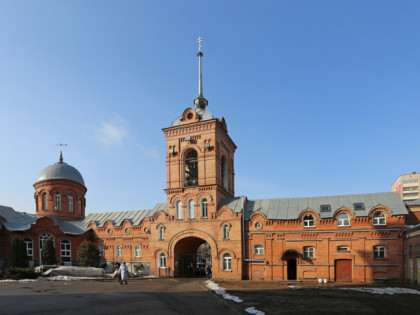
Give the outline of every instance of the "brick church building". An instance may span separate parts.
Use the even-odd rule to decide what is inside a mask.
[[[201,79],[201,59],[203,55],[199,49],[199,96],[194,100],[195,108],[188,108],[163,131],[166,140],[167,200],[158,204],[152,209],[122,212],[92,213],[85,217],[86,193],[87,189],[82,176],[77,169],[64,162],[61,154],[58,162],[42,170],[34,185],[36,210],[36,215],[16,211],[10,207],[0,206],[0,270],[10,261],[12,239],[17,236],[24,240],[32,265],[42,264],[41,253],[45,239],[52,237],[58,260],[68,265],[77,265],[77,250],[83,240],[89,240],[98,245],[103,264],[125,261],[131,270],[159,276],[181,277],[198,275],[202,264],[211,264],[213,279],[303,280],[326,279],[330,281],[372,282],[378,280],[390,280],[401,281],[405,280],[405,216],[409,213],[397,192],[314,197],[250,200],[245,196],[235,196],[234,157],[236,146],[228,133],[227,124],[224,118],[215,118],[207,108],[208,101],[203,97]],[[204,259],[199,253],[203,247],[208,251]]]

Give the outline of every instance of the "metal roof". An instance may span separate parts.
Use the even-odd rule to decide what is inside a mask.
[[[245,211],[245,219],[249,219],[252,214],[259,211],[269,219],[282,220],[289,220],[298,219],[301,212],[309,208],[313,210],[322,218],[332,218],[335,211],[343,207],[350,209],[356,217],[368,216],[370,210],[374,207],[380,205],[386,206],[395,215],[408,214],[407,210],[397,192],[387,192],[385,193],[355,194],[351,195],[343,195],[315,197],[293,198],[268,199],[252,200],[248,200]],[[354,210],[354,203],[364,203],[364,210]],[[320,211],[320,205],[330,205],[330,211]]]
[[[43,169],[37,178],[36,183],[41,181],[55,179],[63,179],[72,180],[81,184],[84,186],[85,184],[82,176],[78,170],[72,166],[71,166],[66,163],[62,162],[58,162]]]
[[[139,225],[144,218],[153,216],[157,211],[162,211],[166,213],[167,208],[165,203],[158,203],[153,209],[128,211],[116,212],[92,213],[87,216],[83,221],[83,226],[87,228],[90,222],[94,222],[99,227],[103,227],[106,222],[109,221],[115,226],[121,226],[124,220],[128,220],[132,225]]]
[[[203,109],[196,109],[196,112],[199,117],[200,117],[200,121],[204,121],[214,119],[214,118],[210,111]],[[178,126],[180,126],[182,121],[182,115],[175,119],[171,125],[171,127]],[[221,118],[215,118],[220,122],[222,122],[223,119]]]

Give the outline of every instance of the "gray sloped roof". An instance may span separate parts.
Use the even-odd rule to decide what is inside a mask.
[[[158,203],[153,209],[143,210],[139,210],[116,212],[91,213],[83,220],[82,225],[86,228],[92,220],[99,227],[103,227],[106,222],[109,221],[115,226],[120,226],[124,220],[128,220],[132,225],[139,225],[144,218],[153,216],[157,211],[162,211],[166,213],[167,210],[166,203]]]
[[[4,218],[7,221],[2,221],[2,223],[7,230],[12,231],[24,231],[30,229],[32,224],[35,224],[39,218],[36,215],[23,212],[19,212],[10,207],[4,206],[0,206],[0,216]],[[46,217],[50,219],[60,228],[63,233],[68,234],[79,235],[84,233],[87,229],[81,225],[82,220],[64,221],[58,219],[54,217],[48,216]]]
[[[196,112],[200,119],[200,121],[204,121],[214,119],[214,118],[210,111],[203,109],[196,109]],[[182,121],[182,115],[175,119],[171,125],[171,127],[178,126],[180,126]],[[222,122],[223,118],[215,118],[220,122]]]
[[[316,211],[321,218],[331,218],[336,210],[345,207],[352,210],[356,217],[368,216],[370,210],[377,205],[383,205],[390,209],[393,215],[408,214],[407,210],[397,192],[387,192],[385,193],[355,194],[351,195],[322,196],[318,197],[288,198],[249,200],[246,206],[245,213],[245,219],[249,219],[252,214],[259,211],[265,215],[267,219],[288,220],[298,219],[300,213],[308,208]],[[363,203],[365,210],[354,210],[353,203]],[[320,205],[330,205],[331,211],[321,212]],[[229,203],[237,208],[233,200]]]
[[[420,205],[420,199],[417,199],[413,200],[405,202],[405,203],[407,206],[411,206]]]
[[[85,184],[82,176],[78,170],[72,166],[66,163],[62,162],[58,162],[54,164],[47,167],[41,171],[37,178],[36,183],[41,181],[55,179],[65,179],[74,181],[79,183],[84,186]]]

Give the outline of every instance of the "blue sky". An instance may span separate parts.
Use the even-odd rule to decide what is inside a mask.
[[[420,57],[420,1],[225,1],[57,1],[2,1],[0,6],[0,203],[22,211],[35,213],[33,184],[42,169],[58,161],[59,142],[69,144],[63,149],[64,161],[82,172],[87,188],[87,213],[153,208],[156,203],[166,201],[165,139],[161,129],[167,127],[188,107],[193,107],[193,100],[198,94],[197,37],[203,37],[203,90],[209,104],[208,108],[215,117],[225,117],[230,135],[238,147],[235,156],[235,195],[246,195],[249,199],[297,197],[390,191],[390,186],[399,175],[419,171]]]

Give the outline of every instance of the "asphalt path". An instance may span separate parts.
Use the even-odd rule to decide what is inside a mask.
[[[204,279],[160,278],[162,279],[141,279],[129,280],[128,285],[121,285],[117,280],[93,281],[45,281],[9,283],[0,283],[0,314],[74,314],[79,315],[90,314],[195,314],[239,314],[222,299],[204,286]]]

